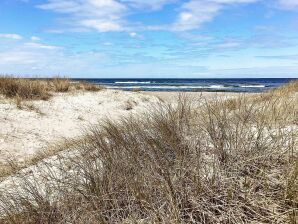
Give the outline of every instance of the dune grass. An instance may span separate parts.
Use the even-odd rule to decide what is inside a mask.
[[[93,91],[98,91],[102,89],[102,87],[88,83],[79,82],[77,83],[71,83],[69,79],[56,77],[52,79],[30,79],[18,78],[7,76],[0,76],[0,94],[1,94],[8,98],[12,98],[16,99],[16,102],[20,102],[22,100],[48,100],[52,96],[54,92],[68,92],[76,90]]]
[[[148,109],[147,113],[115,121],[107,120],[99,125],[90,127],[85,134],[85,138],[67,145],[62,150],[68,150],[66,154],[57,156],[55,163],[41,162],[37,174],[33,172],[20,172],[14,188],[0,190],[0,213],[3,214],[1,223],[152,223],[298,223],[298,187],[297,110],[297,92],[290,86],[272,93],[266,93],[251,97],[244,95],[234,99],[226,100],[219,98],[210,101],[199,99],[200,107],[181,96],[177,101],[177,105],[161,104]]]
[[[92,84],[87,82],[81,82],[77,84],[76,83],[76,88],[80,90],[80,89],[83,90],[92,92],[96,92],[102,89],[103,88],[97,85]]]
[[[51,95],[50,94],[46,82],[36,81],[24,79],[19,79],[11,77],[0,77],[0,93],[9,98],[18,97],[22,99],[38,99],[45,100],[49,99]]]
[[[69,80],[65,78],[60,78],[58,77],[48,81],[48,83],[52,84],[54,88],[52,89],[56,92],[68,92],[70,90],[71,84]]]
[[[282,95],[295,92],[297,93],[298,91],[298,81],[291,81],[290,83],[280,87],[276,89],[271,90],[276,93],[274,94],[278,94],[278,93]]]

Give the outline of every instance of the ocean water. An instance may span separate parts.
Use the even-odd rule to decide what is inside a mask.
[[[89,82],[95,84],[101,85],[109,89],[135,90],[150,91],[172,91],[195,92],[200,92],[204,91],[213,92],[261,92],[276,88],[289,82],[298,79],[282,78],[269,78],[247,79],[162,79],[149,79],[144,79],[73,79],[74,82],[79,81],[84,81]]]

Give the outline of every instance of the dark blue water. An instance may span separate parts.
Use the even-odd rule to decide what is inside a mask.
[[[206,91],[211,92],[261,92],[266,91],[273,88],[276,88],[289,82],[298,79],[282,78],[269,78],[247,79],[150,79],[144,78],[146,79],[73,79],[73,81],[85,81],[96,84],[101,85],[107,88],[112,89],[133,90],[135,89],[145,91],[173,91],[196,92]]]

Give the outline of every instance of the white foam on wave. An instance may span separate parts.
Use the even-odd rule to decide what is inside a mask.
[[[216,88],[214,89],[221,88],[227,88],[225,86],[221,85],[212,85],[207,87],[208,88]]]
[[[148,81],[143,81],[145,82],[137,81],[118,81],[114,83],[117,84],[149,84],[152,82]]]
[[[184,86],[106,86],[106,88],[111,89],[217,89],[228,88],[222,85],[201,86],[188,86],[182,85]]]
[[[242,85],[239,87],[246,88],[264,88],[267,86],[263,85]]]

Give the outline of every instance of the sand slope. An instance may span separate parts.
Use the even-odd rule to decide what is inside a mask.
[[[34,107],[30,109],[24,105],[24,109],[18,109],[15,104],[9,100],[0,99],[0,159],[7,158],[8,155],[11,158],[24,159],[29,157],[38,151],[44,148],[49,144],[56,142],[65,138],[80,136],[83,128],[90,124],[94,124],[107,117],[114,118],[141,111],[154,102],[159,102],[156,97],[138,93],[108,90],[103,90],[99,92],[80,92],[75,94],[58,94],[48,101],[36,101],[24,103]]]

